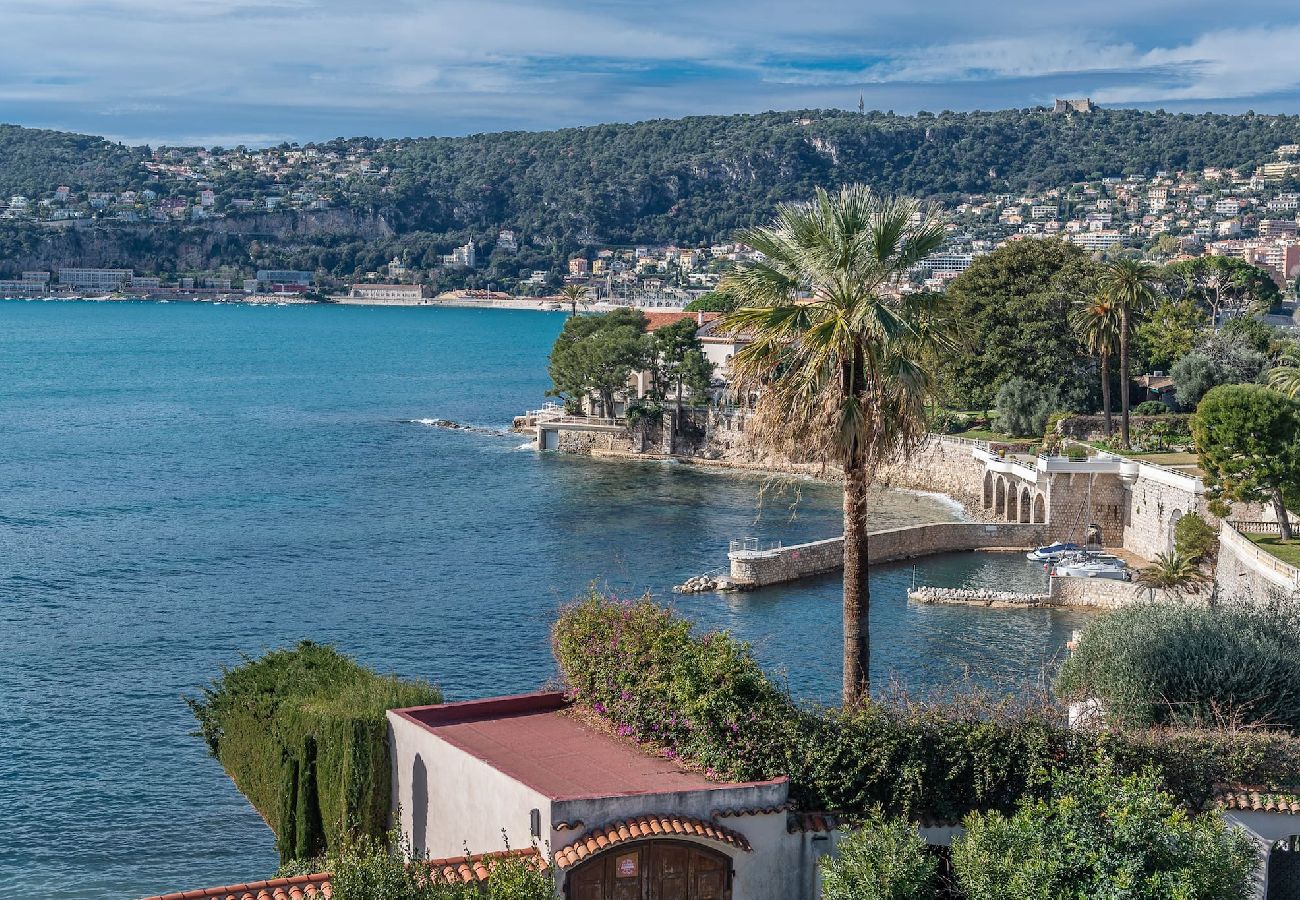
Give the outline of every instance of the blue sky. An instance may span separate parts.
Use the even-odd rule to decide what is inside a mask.
[[[801,107],[855,107],[861,94],[868,107],[900,111],[1018,107],[1049,103],[1054,96],[1090,96],[1103,104],[1184,110],[1300,112],[1300,1],[1250,0],[1234,4],[1191,0],[1039,0],[1035,2],[827,0],[682,0],[579,2],[575,0],[258,0],[0,0],[0,121],[102,134],[133,143],[259,144],[358,135],[444,135]]]

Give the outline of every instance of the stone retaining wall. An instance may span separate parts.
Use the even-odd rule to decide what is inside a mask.
[[[1222,523],[1219,533],[1219,544],[1215,574],[1215,582],[1220,598],[1264,602],[1277,598],[1296,596],[1300,589],[1300,571],[1278,559],[1253,543],[1229,524]]]
[[[874,564],[945,552],[965,551],[983,548],[1022,548],[1039,546],[1047,542],[1048,526],[1012,523],[981,523],[960,522],[924,524],[872,532],[869,545],[869,561]],[[730,577],[739,587],[757,587],[786,582],[813,575],[840,570],[842,563],[842,537],[764,551],[735,551],[730,554]]]

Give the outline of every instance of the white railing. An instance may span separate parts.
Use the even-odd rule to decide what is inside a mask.
[[[931,433],[931,437],[936,438],[942,442],[946,442],[964,446],[969,446],[985,450],[989,449],[989,443],[985,441],[962,437],[958,435],[951,435],[935,433]]]
[[[562,425],[566,424],[611,427],[620,427],[626,425],[626,420],[615,418],[606,418],[563,415],[556,415],[537,420],[549,425]]]
[[[763,541],[757,538],[749,537],[730,541],[729,553],[746,552],[754,553],[761,552],[767,552],[782,549],[783,545],[780,541],[774,540]]]

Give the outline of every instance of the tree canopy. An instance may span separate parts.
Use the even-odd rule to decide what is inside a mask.
[[[1212,490],[1226,500],[1272,503],[1285,540],[1292,538],[1285,498],[1300,496],[1300,404],[1265,386],[1253,384],[1215,386],[1201,401],[1190,423],[1200,462]]]
[[[937,376],[947,403],[960,408],[989,408],[1003,384],[1014,377],[1045,392],[1052,391],[1067,408],[1090,407],[1094,393],[1094,379],[1079,336],[1070,325],[1069,316],[1076,302],[1091,295],[1097,267],[1079,247],[1057,240],[1013,241],[978,259],[950,284],[947,294],[951,319],[958,324],[953,346]]]
[[[620,308],[603,315],[570,317],[552,349],[548,369],[553,385],[547,395],[564,397],[568,402],[577,403],[590,396],[599,399],[605,416],[613,415],[617,394],[625,388],[632,371],[648,364],[650,347],[645,338],[647,319],[638,309]]]

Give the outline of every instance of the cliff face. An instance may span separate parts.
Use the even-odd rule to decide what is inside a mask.
[[[293,245],[325,243],[338,240],[369,241],[391,238],[395,231],[382,216],[357,210],[334,209],[302,212],[290,211],[233,219],[211,220],[200,224],[158,223],[97,223],[77,221],[58,226],[25,226],[24,239],[7,246],[3,261],[4,268],[14,271],[68,267],[124,267],[146,272],[214,268],[228,264],[256,265],[251,255],[262,244],[262,251],[293,253]]]

